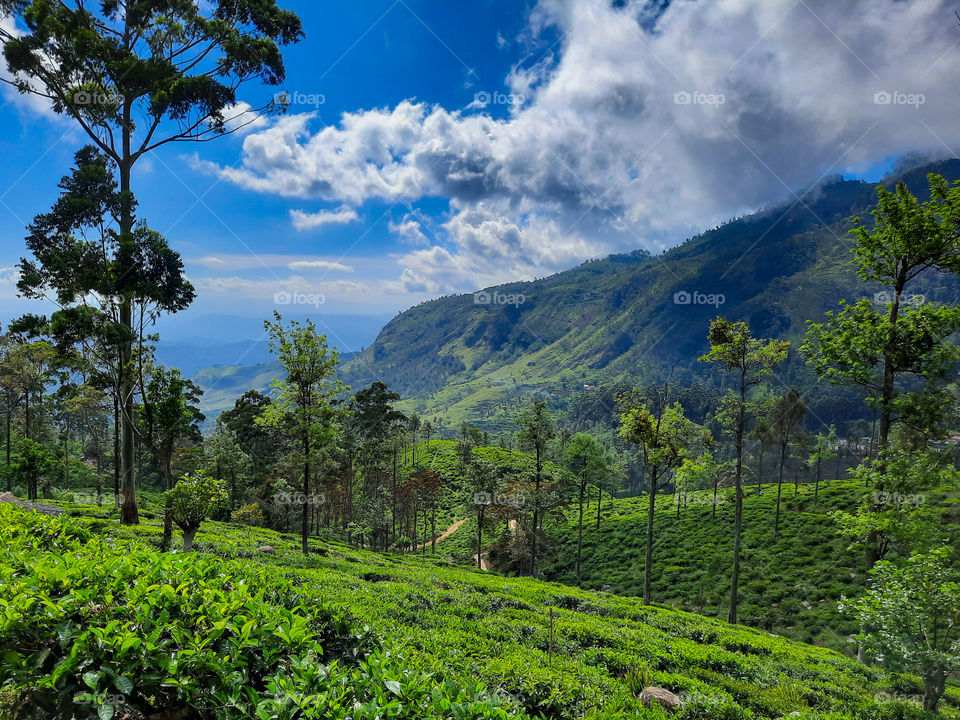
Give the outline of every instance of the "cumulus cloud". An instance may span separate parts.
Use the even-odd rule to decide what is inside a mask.
[[[203,166],[237,185],[260,192],[360,206],[367,201],[409,202],[432,196],[450,199],[450,213],[441,236],[400,257],[401,277],[385,289],[392,292],[433,292],[475,288],[491,282],[541,275],[606,252],[638,248],[659,250],[716,221],[787,197],[825,174],[864,169],[884,158],[916,150],[951,154],[959,138],[960,95],[955,89],[960,50],[953,8],[944,0],[850,0],[714,0],[694,3],[675,0],[664,9],[648,0],[541,0],[531,14],[526,42],[532,43],[530,61],[518,64],[507,77],[505,91],[525,100],[500,119],[482,110],[453,110],[407,99],[393,107],[345,113],[336,125],[318,126],[314,114],[291,114],[244,139],[242,161],[237,167]],[[391,228],[398,236],[424,244],[418,228],[403,221]],[[548,29],[561,39],[554,49],[535,46]]]
[[[347,224],[358,220],[359,216],[355,210],[348,208],[341,208],[335,211],[322,211],[315,213],[309,213],[299,210],[291,210],[291,219],[294,227],[299,231],[315,230],[327,225]]]

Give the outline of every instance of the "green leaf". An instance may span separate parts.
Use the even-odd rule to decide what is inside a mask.
[[[110,720],[114,717],[115,709],[113,705],[107,704],[98,706],[98,715],[101,720]]]
[[[126,676],[119,676],[114,679],[114,685],[122,694],[127,695],[132,692],[134,685],[132,679]]]
[[[400,682],[393,680],[385,680],[385,685],[389,691],[398,696],[402,695],[402,690]]]
[[[82,678],[85,684],[90,688],[96,690],[98,684],[101,676],[100,672],[90,671],[83,674]]]

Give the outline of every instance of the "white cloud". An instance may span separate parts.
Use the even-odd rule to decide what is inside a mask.
[[[541,275],[603,252],[638,248],[660,249],[720,220],[790,196],[790,190],[812,183],[822,174],[864,169],[887,157],[913,151],[946,152],[960,141],[960,94],[954,89],[960,44],[951,6],[944,0],[853,0],[844,4],[829,0],[713,0],[709,2],[673,2],[656,18],[645,0],[541,0],[531,17],[528,42],[547,28],[555,29],[562,41],[536,62],[513,68],[503,91],[526,97],[502,119],[404,100],[395,106],[344,114],[337,125],[315,127],[314,114],[292,114],[245,138],[240,167],[202,166],[239,186],[261,192],[358,206],[367,201],[414,201],[427,197],[449,197],[452,211],[435,243],[401,256],[401,278],[385,287],[390,292],[437,292],[480,287],[490,280]],[[390,228],[401,237],[424,241],[406,221]],[[882,92],[922,98],[912,104],[884,103]]]
[[[307,261],[295,261],[288,264],[289,269],[294,270],[324,270],[331,271],[354,272],[354,268],[350,266],[341,263],[322,260],[311,260]]]
[[[322,211],[315,213],[309,213],[299,210],[291,210],[290,214],[293,225],[298,231],[315,230],[326,225],[347,224],[358,220],[359,216],[355,210],[343,207],[335,211]]]

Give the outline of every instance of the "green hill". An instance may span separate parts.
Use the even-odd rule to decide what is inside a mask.
[[[49,518],[8,506],[0,507],[0,533],[8,545],[0,574],[0,713],[9,718],[60,696],[73,711],[38,712],[38,717],[88,717],[101,716],[133,717],[127,707],[156,708],[164,717],[351,718],[665,718],[663,710],[643,707],[637,696],[643,685],[652,684],[677,692],[683,701],[679,720],[709,720],[798,717],[837,720],[888,720],[925,717],[912,700],[920,688],[915,678],[890,675],[829,650],[664,607],[645,607],[633,599],[528,579],[506,578],[416,558],[381,555],[334,543],[313,541],[311,556],[299,555],[296,537],[240,526],[206,522],[197,538],[197,554],[159,553],[154,549],[162,528],[154,521],[130,528],[77,509],[78,517]],[[942,704],[942,717],[960,717],[960,692],[952,686]],[[257,551],[270,544],[275,555]]]
[[[492,429],[503,425],[510,406],[537,390],[563,395],[606,380],[650,380],[664,368],[675,367],[674,379],[686,383],[713,375],[695,359],[705,351],[708,322],[719,313],[748,321],[756,334],[798,340],[809,318],[818,318],[842,298],[870,297],[878,288],[860,283],[850,265],[850,217],[866,216],[876,199],[875,185],[839,179],[803,195],[801,201],[736,220],[702,234],[656,257],[642,252],[610,256],[546,278],[488,288],[479,305],[473,295],[451,296],[420,304],[389,321],[373,344],[343,367],[347,382],[358,387],[380,379],[411,400],[406,406],[428,416],[440,415],[453,423],[466,419]],[[838,421],[863,410],[857,397],[829,391],[808,397],[811,408]],[[951,178],[960,178],[960,160],[910,170],[901,177],[921,196],[926,193],[926,172],[937,172]],[[926,278],[922,291],[934,300],[960,300],[960,286],[937,278]],[[806,387],[813,383],[808,371],[795,357],[783,376]],[[713,296],[723,304],[702,304]]]

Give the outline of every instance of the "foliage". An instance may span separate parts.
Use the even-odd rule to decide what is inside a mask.
[[[225,485],[222,481],[207,476],[201,471],[182,477],[172,489],[168,491],[167,508],[171,520],[179,526],[184,534],[184,552],[191,549],[193,537],[203,521],[224,501],[227,496]]]
[[[902,567],[884,561],[875,565],[875,582],[864,597],[849,602],[849,609],[856,614],[864,629],[859,638],[884,667],[917,672],[925,682],[924,710],[936,710],[948,675],[960,671],[960,573],[949,549],[941,548],[928,553],[911,556]]]

